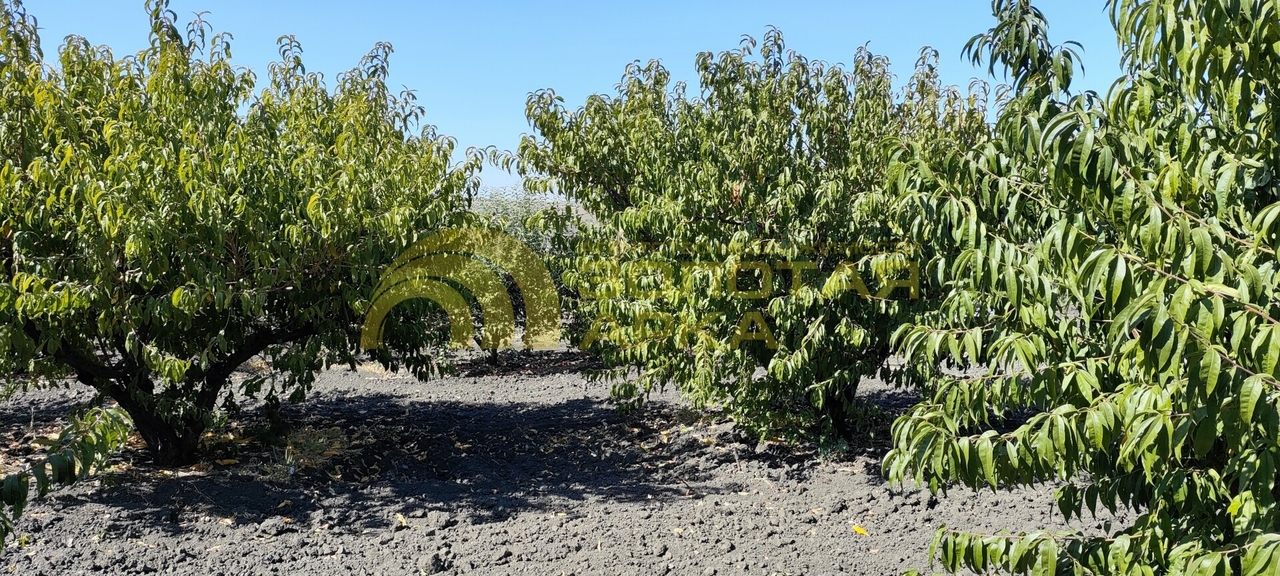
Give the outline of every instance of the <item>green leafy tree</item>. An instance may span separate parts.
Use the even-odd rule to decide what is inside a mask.
[[[1067,518],[1124,506],[1136,512],[1133,523],[1108,534],[1048,533],[976,535],[943,528],[934,543],[946,568],[1058,574],[1280,574],[1280,475],[1280,295],[1276,253],[1280,246],[1280,15],[1276,1],[1119,0],[1109,3],[1127,71],[1105,95],[1069,92],[1075,52],[1048,42],[1043,15],[1025,0],[995,0],[996,27],[969,43],[971,56],[1011,75],[1016,90],[999,114],[994,141],[963,156],[963,170],[932,173],[911,181],[903,201],[931,207],[938,218],[921,223],[922,237],[941,245],[935,269],[947,280],[948,296],[936,313],[897,332],[895,341],[914,363],[931,396],[894,424],[894,448],[884,463],[892,480],[923,482],[935,490],[956,484],[994,489],[1057,480],[1056,501]]]
[[[0,250],[4,279],[0,287],[0,374],[20,386],[43,385],[69,377],[90,386],[125,409],[158,462],[188,462],[196,457],[199,440],[219,402],[234,403],[238,394],[300,399],[321,369],[334,364],[354,365],[364,308],[383,267],[414,241],[464,219],[482,158],[471,153],[463,163],[451,162],[455,144],[428,127],[414,134],[423,112],[408,92],[393,97],[385,87],[391,46],[382,43],[329,89],[318,74],[305,72],[298,43],[288,36],[280,39],[280,56],[255,94],[255,74],[232,65],[228,36],[212,35],[199,17],[181,34],[164,1],[150,1],[150,47],[124,59],[73,35],[60,46],[57,61],[44,61],[34,21],[16,1],[6,1],[0,14]],[[431,369],[430,331],[410,322],[391,322],[379,360],[421,372]],[[234,369],[253,357],[263,357],[274,371],[229,385]],[[423,311],[407,305],[401,317]]]
[[[912,263],[923,257],[920,246],[879,249],[910,238],[893,213],[893,158],[912,150],[923,159],[944,160],[948,149],[977,147],[988,137],[983,98],[968,99],[937,84],[934,53],[926,49],[903,94],[896,94],[886,60],[859,49],[849,69],[809,60],[785,48],[780,32],[771,29],[759,44],[747,37],[740,50],[696,56],[700,95],[692,96],[657,62],[629,65],[614,96],[592,95],[580,109],[570,111],[550,89],[531,95],[526,113],[537,134],[521,142],[518,163],[530,190],[558,193],[579,204],[595,221],[582,223],[564,283],[582,297],[579,312],[592,323],[582,342],[602,355],[617,396],[637,400],[656,387],[674,383],[697,405],[719,404],[746,426],[762,434],[852,434],[858,381],[885,368],[891,330],[912,314],[931,305],[928,294],[914,301],[909,287],[887,294],[885,289],[910,280]]]

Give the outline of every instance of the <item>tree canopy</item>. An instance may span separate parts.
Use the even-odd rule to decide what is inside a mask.
[[[765,435],[848,437],[858,404],[854,394],[859,380],[885,369],[891,331],[910,314],[930,305],[937,293],[928,289],[922,299],[913,266],[928,248],[914,244],[893,211],[893,159],[911,149],[922,157],[944,159],[946,149],[979,146],[987,137],[983,97],[967,98],[938,84],[935,52],[925,49],[904,93],[895,91],[887,60],[862,48],[849,68],[809,60],[786,48],[780,31],[770,30],[759,43],[748,37],[739,50],[697,55],[698,93],[679,83],[672,85],[668,71],[658,62],[628,65],[615,96],[595,95],[574,111],[550,90],[530,95],[527,114],[537,133],[522,142],[518,162],[533,190],[552,190],[580,203],[596,222],[579,228],[577,261],[564,278],[584,296],[580,311],[593,321],[582,342],[605,358],[619,398],[638,398],[657,386],[676,385],[698,405],[722,405],[745,426]],[[643,368],[637,380],[626,377],[631,367]],[[888,294],[896,285],[911,286]]]
[[[952,484],[996,488],[1058,480],[1057,502],[1066,517],[1127,505],[1139,515],[1132,525],[1111,534],[972,535],[944,528],[935,543],[947,568],[1087,574],[1272,574],[1280,568],[1277,459],[1280,455],[1280,306],[1276,254],[1280,244],[1280,191],[1275,178],[1280,149],[1280,18],[1274,1],[1119,0],[1110,4],[1127,71],[1105,95],[1069,91],[1075,53],[1049,42],[1044,16],[1026,0],[995,0],[996,27],[969,43],[971,56],[1014,78],[1014,94],[999,113],[993,141],[976,150],[956,152],[964,169],[929,173],[906,187],[902,201],[929,208],[920,228],[942,248],[931,268],[940,272],[948,294],[939,310],[898,329],[895,344],[916,366],[930,396],[894,425],[895,447],[884,463],[893,481],[920,481],[937,490]]]
[[[332,364],[354,364],[363,310],[383,267],[410,243],[464,219],[482,158],[474,154],[455,165],[453,141],[428,126],[415,133],[423,115],[410,91],[394,97],[385,84],[391,47],[382,43],[329,89],[321,75],[306,72],[299,43],[287,36],[280,39],[280,57],[260,83],[252,72],[232,65],[230,40],[197,18],[182,32],[163,1],[150,2],[150,47],[121,59],[77,36],[67,37],[54,60],[45,60],[33,20],[18,2],[6,2],[0,16],[0,230],[4,280],[0,285],[0,371],[25,386],[73,377],[120,403],[160,461],[190,461],[211,411],[220,401],[235,402],[226,385],[234,369],[260,354],[275,370],[241,382],[237,391],[270,399],[304,394],[316,372]],[[384,359],[425,371],[432,361],[425,347],[434,332],[403,323],[389,327]]]

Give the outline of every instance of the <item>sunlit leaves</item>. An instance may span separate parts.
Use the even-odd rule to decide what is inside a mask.
[[[918,233],[904,228],[898,214],[915,207],[894,202],[911,171],[890,168],[909,153],[922,171],[952,161],[956,152],[981,145],[989,136],[982,95],[965,96],[938,83],[935,52],[925,49],[905,89],[898,92],[886,60],[861,49],[847,68],[810,60],[786,49],[779,31],[770,30],[760,42],[747,37],[739,50],[697,55],[698,86],[671,85],[669,72],[658,63],[628,65],[615,95],[593,95],[574,110],[549,89],[530,96],[526,113],[537,134],[522,142],[518,161],[529,189],[560,193],[580,203],[597,220],[580,234],[578,257],[565,274],[566,284],[586,294],[581,311],[600,328],[588,341],[620,378],[614,391],[630,400],[659,385],[676,384],[696,405],[721,405],[745,427],[766,435],[848,434],[855,421],[855,392],[859,380],[885,369],[890,334],[903,319],[938,303],[926,277],[917,283],[924,293],[903,288],[881,293],[894,282],[921,275],[932,246],[910,242]],[[649,273],[634,283],[625,278],[632,270],[673,270],[668,282]],[[771,333],[744,343],[742,328],[763,326]],[[669,317],[672,328],[655,332],[644,318]],[[632,366],[642,367],[638,382],[627,381]]]
[[[394,96],[385,85],[391,46],[379,43],[356,67],[329,82],[304,68],[300,43],[287,35],[280,40],[280,58],[262,77],[232,64],[229,35],[216,34],[197,16],[184,33],[164,1],[149,1],[150,43],[141,53],[120,57],[81,38],[70,36],[50,59],[40,52],[33,20],[17,2],[6,2],[0,12],[0,184],[4,286],[0,290],[0,371],[26,386],[72,376],[116,399],[131,412],[148,444],[166,459],[189,459],[209,411],[219,402],[235,402],[222,388],[237,365],[259,354],[278,371],[269,379],[249,379],[241,393],[301,398],[317,371],[330,364],[353,364],[364,305],[382,269],[404,247],[442,227],[463,223],[482,157],[472,152],[457,163],[452,140],[421,124],[422,112],[410,91]],[[430,331],[396,322],[386,330],[393,360],[425,373],[432,365]]]
[[[1104,535],[1024,535],[990,538],[943,530],[936,544],[946,567],[1052,574],[1052,568],[1010,561],[1006,542],[1021,542],[1022,550],[1053,548],[1060,573],[1125,573],[1265,574],[1275,570],[1277,517],[1275,463],[1280,456],[1277,365],[1280,360],[1280,293],[1275,250],[1278,194],[1272,175],[1280,160],[1276,53],[1280,32],[1273,1],[1191,2],[1180,0],[1118,0],[1110,4],[1129,71],[1106,96],[1069,94],[1070,51],[1048,43],[1042,15],[1023,0],[993,2],[998,25],[970,43],[970,54],[1010,73],[1016,88],[997,118],[997,139],[953,170],[919,176],[912,201],[941,216],[934,226],[934,243],[954,243],[932,266],[951,290],[945,305],[925,322],[900,328],[895,341],[927,377],[931,397],[894,425],[895,448],[884,465],[895,480],[916,479],[935,489],[958,483],[974,487],[1063,481],[1057,500],[1065,516],[1124,504],[1142,512],[1135,522]],[[955,196],[931,181],[970,184],[975,207],[957,211]],[[1003,433],[987,454],[993,426],[1016,416],[1024,422]],[[1010,212],[1007,197],[1026,197],[1025,208]],[[937,366],[967,367],[966,377]],[[1000,282],[1011,273],[1024,282]]]

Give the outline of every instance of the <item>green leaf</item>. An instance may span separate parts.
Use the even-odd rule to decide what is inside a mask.
[[[1247,379],[1242,383],[1239,394],[1239,418],[1242,423],[1248,423],[1252,422],[1253,417],[1257,403],[1264,393],[1264,385],[1261,375],[1256,375]]]
[[[12,510],[8,515],[11,520],[15,520],[20,517],[27,504],[29,488],[29,480],[25,474],[9,474],[4,480],[0,490],[0,500]]]
[[[1193,448],[1195,455],[1199,458],[1204,458],[1209,454],[1219,436],[1219,432],[1215,426],[1216,421],[1209,418],[1204,418],[1197,424],[1194,439]]]
[[[998,488],[998,480],[996,475],[994,459],[994,447],[991,438],[984,438],[977,441],[977,447],[984,477],[986,481],[993,489]]]

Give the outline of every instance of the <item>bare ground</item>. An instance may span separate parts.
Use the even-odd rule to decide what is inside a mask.
[[[998,493],[955,490],[940,496],[890,487],[878,472],[884,436],[837,458],[744,437],[728,422],[686,410],[669,394],[639,413],[619,414],[608,401],[606,388],[586,383],[580,372],[587,359],[557,351],[529,357],[512,355],[501,366],[471,365],[469,374],[425,382],[368,369],[325,372],[306,403],[286,407],[288,448],[272,445],[261,415],[251,409],[209,437],[210,459],[191,468],[163,469],[151,466],[138,448],[126,450],[113,470],[33,504],[17,523],[18,536],[4,545],[0,567],[23,575],[103,573],[230,574],[321,573],[388,574],[898,574],[910,568],[931,572],[926,549],[939,525],[979,532],[1067,529],[1045,488]],[[22,458],[30,438],[55,430],[65,409],[90,397],[76,389],[25,394],[0,404],[1,465]],[[909,404],[911,398],[874,384],[864,392],[891,410]],[[1100,520],[1070,527],[1102,530]]]

